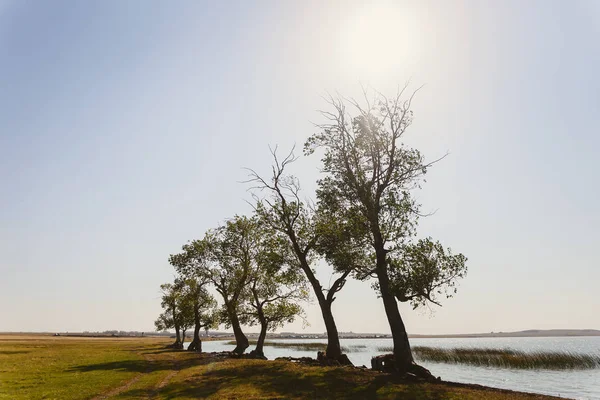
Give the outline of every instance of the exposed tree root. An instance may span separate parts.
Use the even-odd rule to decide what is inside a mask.
[[[343,366],[353,366],[353,363],[349,359],[346,354],[342,354],[336,358],[330,358],[326,356],[326,353],[322,352],[317,352],[317,361],[322,365],[327,365],[334,366],[338,365]]]
[[[194,339],[189,345],[187,350],[190,351],[202,352],[202,343],[200,340]]]
[[[399,370],[395,362],[394,355],[392,354],[386,354],[371,358],[371,365],[373,370],[402,376],[409,380],[433,382],[440,381],[440,378],[433,376],[429,370],[413,362],[409,364],[408,368],[404,371]]]
[[[298,358],[290,357],[279,357],[275,360],[282,360],[314,366],[354,366],[345,353],[340,356],[341,357],[335,358],[327,358],[324,352],[317,352],[317,359],[309,357],[302,357]]]
[[[257,359],[268,360],[268,358],[261,352],[257,352],[256,350],[253,350],[248,354],[248,358]]]
[[[178,349],[179,350],[183,349],[183,343],[181,342],[176,342],[172,344],[166,346],[166,348]]]

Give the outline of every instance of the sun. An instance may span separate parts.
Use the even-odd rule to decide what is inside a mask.
[[[339,38],[343,68],[347,69],[347,72],[362,78],[373,78],[381,75],[398,74],[399,69],[411,68],[414,63],[419,61],[419,51],[423,36],[422,27],[419,20],[419,14],[415,8],[408,5],[401,5],[396,2],[386,2],[374,4],[366,4],[351,10],[347,19],[343,23]]]

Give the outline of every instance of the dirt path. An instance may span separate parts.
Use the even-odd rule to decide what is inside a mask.
[[[104,400],[118,395],[123,392],[128,390],[146,374],[152,372],[153,369],[152,366],[155,360],[149,355],[143,354],[144,359],[148,362],[146,370],[137,374],[132,378],[127,381],[121,385],[103,394],[93,397],[92,400]]]
[[[119,394],[127,390],[134,384],[141,379],[144,373],[138,373],[137,375],[120,386],[113,389],[106,393],[92,398],[92,400],[102,400],[110,398]]]
[[[181,371],[181,367],[178,361],[173,357],[169,357],[173,362],[174,370],[167,374],[155,388],[154,388],[149,396],[149,399],[155,399],[162,388],[164,388],[171,380],[174,377]]]
[[[92,400],[103,400],[112,398],[121,394],[131,389],[133,385],[150,373],[161,371],[160,378],[162,378],[159,383],[154,386],[146,386],[141,390],[146,391],[145,398],[150,399],[156,399],[163,388],[167,386],[171,381],[181,370],[183,366],[178,358],[176,354],[163,353],[159,355],[146,352],[147,349],[139,349],[132,349],[132,352],[142,356],[146,362],[144,370],[138,373],[130,379],[104,393],[98,395],[92,398]],[[164,363],[166,360],[166,366]]]

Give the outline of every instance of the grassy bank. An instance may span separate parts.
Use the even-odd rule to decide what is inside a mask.
[[[466,364],[480,366],[519,369],[547,369],[558,370],[581,369],[591,369],[600,367],[600,356],[596,355],[577,354],[566,352],[527,352],[508,349],[478,348],[455,348],[449,349],[417,346],[412,349],[415,357],[421,360],[449,363]]]
[[[338,367],[311,367],[284,361],[238,360],[223,358],[214,355],[168,350],[163,347],[172,340],[148,339],[87,339],[36,337],[5,340],[0,335],[0,399],[191,399],[198,398],[221,399],[327,399],[332,398],[377,399],[489,399],[494,400],[551,399],[551,397],[499,390],[483,387],[444,383],[429,384],[400,381],[389,375],[366,370]]]

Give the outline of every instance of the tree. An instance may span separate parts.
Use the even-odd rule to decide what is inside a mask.
[[[219,313],[221,321],[233,329],[236,342],[235,353],[242,354],[249,345],[248,340],[242,330],[241,325],[248,317],[249,313],[244,311],[245,299],[249,294],[247,287],[249,282],[252,265],[252,255],[255,250],[252,235],[252,229],[256,222],[246,217],[236,216],[215,230],[208,231],[203,239],[190,242],[182,247],[183,252],[175,255],[170,255],[170,263],[184,276],[198,276],[211,282],[224,301],[222,312]]]
[[[342,354],[338,331],[332,311],[332,304],[335,299],[335,294],[342,289],[352,268],[345,268],[328,289],[324,288],[316,276],[313,267],[313,262],[318,256],[316,249],[319,239],[319,233],[317,227],[317,215],[299,198],[300,186],[298,179],[292,175],[288,175],[285,170],[287,166],[296,160],[293,151],[280,162],[275,151],[271,151],[274,160],[271,177],[267,179],[250,169],[250,178],[247,182],[254,185],[256,205],[255,210],[265,225],[272,229],[274,235],[279,235],[287,240],[289,251],[295,259],[293,264],[304,273],[311,286],[319,304],[327,333],[327,341],[326,357],[346,365],[352,365],[348,357]],[[256,194],[266,190],[267,196],[261,199]]]
[[[318,126],[322,129],[305,142],[305,154],[311,154],[318,148],[325,150],[322,159],[324,177],[318,181],[317,199],[319,207],[331,216],[337,226],[329,230],[330,242],[320,248],[330,262],[342,266],[355,264],[358,277],[365,279],[372,276],[377,278],[375,286],[383,302],[393,337],[395,366],[398,372],[428,376],[428,372],[414,363],[405,327],[396,300],[411,301],[415,306],[430,301],[437,303],[433,295],[449,287],[455,289],[455,280],[466,274],[465,257],[461,255],[455,256],[430,240],[413,242],[420,207],[411,196],[411,191],[420,187],[428,168],[437,161],[427,163],[419,151],[399,142],[414,118],[410,106],[415,93],[403,101],[404,87],[392,100],[376,92],[373,101],[368,99],[369,94],[365,92],[365,106],[351,99],[330,98],[331,111],[321,112],[328,122]],[[347,111],[347,104],[355,111],[354,117]]]
[[[193,277],[185,280],[185,292],[183,296],[185,303],[189,305],[193,314],[194,330],[193,339],[188,348],[189,351],[193,351],[202,352],[202,344],[199,333],[201,328],[208,329],[217,325],[217,316],[215,310],[217,304],[214,298],[206,288],[207,281],[203,281]]]
[[[179,310],[177,317],[179,326],[181,330],[182,341],[180,349],[183,349],[186,337],[187,337],[186,333],[188,329],[194,326],[194,321],[193,304],[190,298],[185,296],[183,293],[181,297],[180,297],[178,306]]]
[[[258,232],[260,240],[255,268],[253,269],[250,283],[251,305],[254,309],[255,320],[259,322],[261,329],[255,349],[251,354],[264,359],[264,353],[263,349],[267,331],[276,329],[284,324],[293,322],[297,316],[301,316],[303,310],[298,301],[307,301],[309,296],[304,275],[297,269],[287,263],[285,254],[286,250],[286,243],[281,241],[280,238],[269,235],[267,230],[262,229]]]
[[[176,279],[174,283],[167,283],[161,285],[162,298],[161,305],[165,311],[159,317],[155,322],[156,329],[163,331],[174,327],[176,334],[176,340],[170,347],[178,349],[182,349],[185,338],[185,332],[189,326],[193,324],[193,319],[188,302],[183,295],[184,282],[180,279]],[[183,331],[183,339],[180,333]]]

